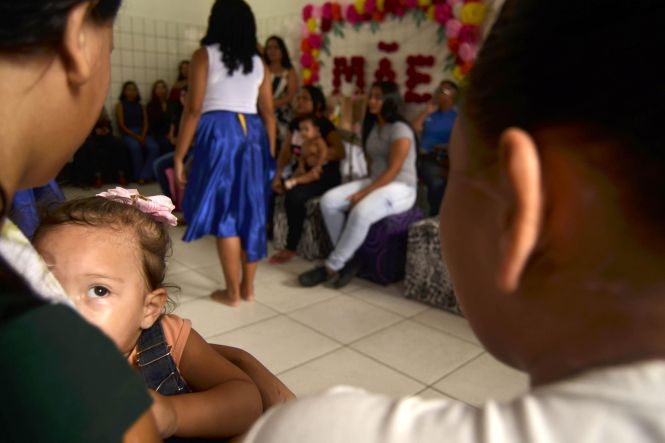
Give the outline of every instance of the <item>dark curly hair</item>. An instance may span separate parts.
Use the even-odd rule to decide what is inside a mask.
[[[256,33],[256,22],[250,6],[244,0],[216,0],[210,13],[207,33],[201,41],[202,45],[206,46],[214,44],[219,44],[222,55],[222,60],[228,71],[229,75],[242,67],[242,73],[249,74],[253,68],[253,57],[259,54]]]

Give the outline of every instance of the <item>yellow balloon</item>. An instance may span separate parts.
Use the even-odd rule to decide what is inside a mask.
[[[359,15],[363,15],[365,12],[365,0],[356,0],[355,4],[355,8],[357,12]]]
[[[454,79],[458,84],[461,83],[465,76],[464,75],[460,66],[459,65],[455,67],[453,71],[453,77]]]
[[[303,79],[306,81],[311,79],[312,75],[312,73],[310,69],[306,68],[302,70],[303,74]]]
[[[482,3],[478,2],[465,3],[461,15],[461,20],[463,24],[474,25],[478,26],[482,24],[485,17],[486,11],[486,5]]]
[[[307,26],[309,31],[313,33],[317,30],[317,24],[318,26],[316,19],[312,18],[309,18],[307,21]]]
[[[385,9],[384,8],[385,0],[376,0],[376,9],[381,12]]]
[[[432,4],[432,0],[418,0],[418,5],[422,7],[430,6]]]
[[[435,7],[434,5],[430,5],[427,11],[427,16],[430,20],[434,20],[435,14]]]
[[[313,49],[311,52],[312,57],[316,59],[320,56],[320,50],[316,49]]]

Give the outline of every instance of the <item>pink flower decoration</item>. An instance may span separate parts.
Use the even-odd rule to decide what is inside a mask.
[[[461,29],[463,25],[462,24],[459,20],[455,19],[452,19],[447,21],[446,26],[446,35],[448,39],[457,39],[459,35]]]
[[[98,196],[113,201],[133,206],[154,219],[159,222],[163,222],[172,226],[177,226],[177,219],[171,212],[176,208],[169,197],[162,195],[147,197],[141,196],[137,189],[126,189],[119,187],[115,188],[96,195]]]
[[[476,43],[478,39],[478,27],[473,25],[465,25],[461,27],[457,39],[462,43]]]
[[[306,23],[303,23],[301,27],[301,36],[302,34],[303,38],[307,38],[310,33],[309,34],[309,29]]]
[[[311,18],[313,13],[314,6],[310,4],[304,6],[302,12],[303,21],[305,21],[305,22]]]
[[[376,0],[366,0],[365,3],[365,12],[370,15],[373,14],[376,9]]]
[[[314,6],[312,10],[312,12],[311,17],[317,19],[317,20],[321,18],[321,14],[322,14],[321,8]]]
[[[318,83],[319,81],[319,74],[317,73],[313,73],[311,79],[312,82],[314,83]]]
[[[347,7],[346,11],[346,15],[347,21],[353,25],[354,25],[361,22],[361,18],[356,9],[354,4],[349,4]]]
[[[437,4],[435,7],[434,17],[436,22],[443,25],[451,19],[453,15],[452,8],[449,4]]]
[[[465,62],[471,61],[476,57],[478,49],[476,46],[469,43],[462,43],[459,48],[459,55],[461,59]]]
[[[418,5],[418,1],[416,0],[405,0],[404,5],[405,3],[406,8],[412,9],[417,7]]]
[[[448,4],[452,7],[453,7],[457,4],[461,4],[464,3],[464,0],[447,0],[447,4]]]
[[[333,8],[332,7],[332,3],[328,2],[324,3],[321,9],[321,16],[323,19],[330,20],[332,19],[332,12]]]
[[[320,49],[322,45],[322,39],[320,34],[310,34],[308,38],[309,43],[311,48],[314,49]]]
[[[301,56],[300,61],[301,65],[305,67],[309,67],[312,65],[313,59],[311,55],[306,53]]]

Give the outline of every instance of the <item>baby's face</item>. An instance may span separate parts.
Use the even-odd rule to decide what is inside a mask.
[[[144,306],[146,297],[149,292],[141,271],[142,263],[136,241],[131,233],[108,228],[69,224],[55,227],[37,238],[35,246],[84,318],[99,328],[116,343],[121,352],[128,353],[133,349],[140,334],[144,322]]]
[[[310,121],[304,121],[299,124],[299,131],[305,140],[310,140],[318,136],[318,128]]]

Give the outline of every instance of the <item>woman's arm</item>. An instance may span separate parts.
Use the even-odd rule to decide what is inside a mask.
[[[181,373],[195,393],[167,397],[157,394],[156,407],[162,409],[154,409],[158,426],[164,437],[175,435],[183,437],[198,437],[219,438],[237,435],[246,431],[262,413],[262,400],[258,389],[249,376],[214,350],[196,331],[192,330],[187,340],[180,363]]]
[[[181,120],[180,128],[175,150],[174,159],[174,169],[176,181],[180,188],[184,188],[187,181],[184,169],[184,159],[193,141],[198,123],[200,119],[207,85],[208,65],[208,57],[206,48],[201,47],[194,52],[190,66],[189,89]]]
[[[408,155],[410,149],[413,149],[412,143],[409,138],[399,138],[393,142],[390,148],[387,169],[373,182],[368,186],[357,193],[348,198],[351,202],[352,207],[373,191],[390,183],[397,177]]]
[[[264,411],[277,404],[283,403],[296,398],[293,392],[253,356],[249,353],[241,349],[223,345],[211,344],[213,349],[243,371],[253,380],[260,392]]]
[[[278,158],[277,161],[276,169],[272,184],[273,191],[279,194],[284,194],[284,189],[283,184],[281,178],[282,172],[284,168],[288,163],[292,155],[291,144],[291,140],[292,136],[291,131],[288,131]]]
[[[274,114],[274,110],[272,93],[272,89],[268,67],[264,63],[264,78],[259,90],[258,103],[258,110],[266,129],[269,139],[271,156],[274,158],[276,154],[276,119]]]
[[[333,130],[328,133],[326,137],[327,148],[327,160],[332,162],[339,161],[343,160],[346,155],[344,146],[341,138],[339,134],[336,130]]]
[[[288,84],[287,87],[287,95],[279,99],[275,100],[274,107],[278,109],[288,104],[292,103],[298,89],[298,81],[297,76],[294,69],[292,68],[288,70],[287,77]]]
[[[424,129],[424,124],[429,115],[436,111],[436,105],[431,101],[426,104],[425,109],[411,122],[412,126],[416,132],[416,133],[421,134]]]

